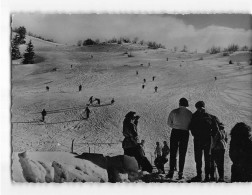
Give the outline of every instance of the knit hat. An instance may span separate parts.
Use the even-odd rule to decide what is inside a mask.
[[[198,101],[195,105],[196,108],[205,108],[205,103],[202,101]]]

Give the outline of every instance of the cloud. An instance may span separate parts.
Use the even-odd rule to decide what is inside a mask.
[[[104,15],[92,14],[41,14],[34,13],[30,14],[22,13],[24,14],[16,14],[13,18],[13,26],[17,26],[24,25],[28,31],[50,38],[62,43],[76,44],[78,40],[83,40],[87,38],[98,38],[102,40],[114,37],[126,36],[131,38],[138,37],[147,41],[155,41],[164,44],[168,48],[172,48],[175,46],[182,48],[184,44],[191,50],[205,51],[205,50],[213,45],[225,47],[232,43],[251,46],[252,30],[237,29],[220,26],[209,26],[201,29],[197,29],[192,25],[185,24],[183,20],[170,16],[166,17],[162,17],[162,15],[131,15],[133,14],[116,15],[102,14]]]

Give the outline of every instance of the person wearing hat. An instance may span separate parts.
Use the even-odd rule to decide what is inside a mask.
[[[137,146],[138,142],[138,138],[137,127],[135,124],[135,113],[137,112],[129,111],[125,116],[125,118],[123,122],[123,136],[125,137],[122,144],[123,144],[122,146],[124,150],[124,154],[130,156],[135,156],[135,147]]]
[[[147,171],[150,172],[152,171],[152,167],[148,160],[144,155],[144,154],[139,146],[138,140],[138,136],[137,127],[139,116],[135,116],[136,112],[132,111],[129,111],[125,116],[125,118],[123,122],[123,136],[125,137],[122,143],[122,146],[124,151],[124,155],[131,156],[135,157],[135,158],[137,161],[139,166],[141,166],[143,171]]]
[[[205,111],[205,103],[202,101],[198,101],[195,105],[196,109],[197,109],[195,113],[194,112],[192,118],[191,122],[190,127],[189,127],[194,138],[194,152],[196,165],[197,175],[189,181],[196,182],[201,182],[202,180],[202,155],[204,152],[205,170],[205,182],[209,182],[210,181],[211,168],[211,150],[212,140],[211,136],[217,131],[217,123],[221,124],[216,116],[210,114]],[[212,181],[214,179],[212,178],[211,178]]]
[[[176,161],[177,151],[179,148],[179,168],[178,179],[182,179],[183,177],[183,172],[185,160],[187,149],[189,137],[189,125],[191,121],[192,116],[192,112],[186,108],[189,106],[188,101],[186,98],[181,98],[179,101],[179,108],[172,110],[168,118],[168,124],[172,129],[170,139],[170,169],[168,175],[165,177],[170,178],[174,177],[173,176],[176,165]]]

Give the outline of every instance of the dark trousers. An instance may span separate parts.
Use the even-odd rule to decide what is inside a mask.
[[[200,140],[196,138],[196,140],[194,137],[194,152],[196,165],[197,175],[200,176],[201,176],[202,172],[201,167],[202,169],[202,156],[204,152],[205,169],[205,176],[208,177],[210,176],[210,167],[211,163],[210,158],[211,138],[210,136],[209,140]]]
[[[217,166],[218,174],[219,174],[219,178],[224,178],[224,157],[225,151],[224,149],[222,150],[212,150],[211,153],[211,177],[214,178],[215,169],[215,165]]]
[[[176,161],[177,151],[179,147],[179,173],[183,173],[184,166],[187,149],[189,137],[189,131],[186,130],[172,129],[170,140],[170,171],[171,175],[173,173],[176,166]]]

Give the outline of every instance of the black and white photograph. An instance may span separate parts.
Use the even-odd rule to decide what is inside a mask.
[[[252,114],[251,81],[252,61],[251,26],[252,18],[250,14],[107,14],[32,13],[11,13],[10,33],[11,79],[11,179],[16,182],[52,183],[83,182],[114,183],[118,182],[151,183],[219,183],[252,182],[252,140],[251,136]]]

